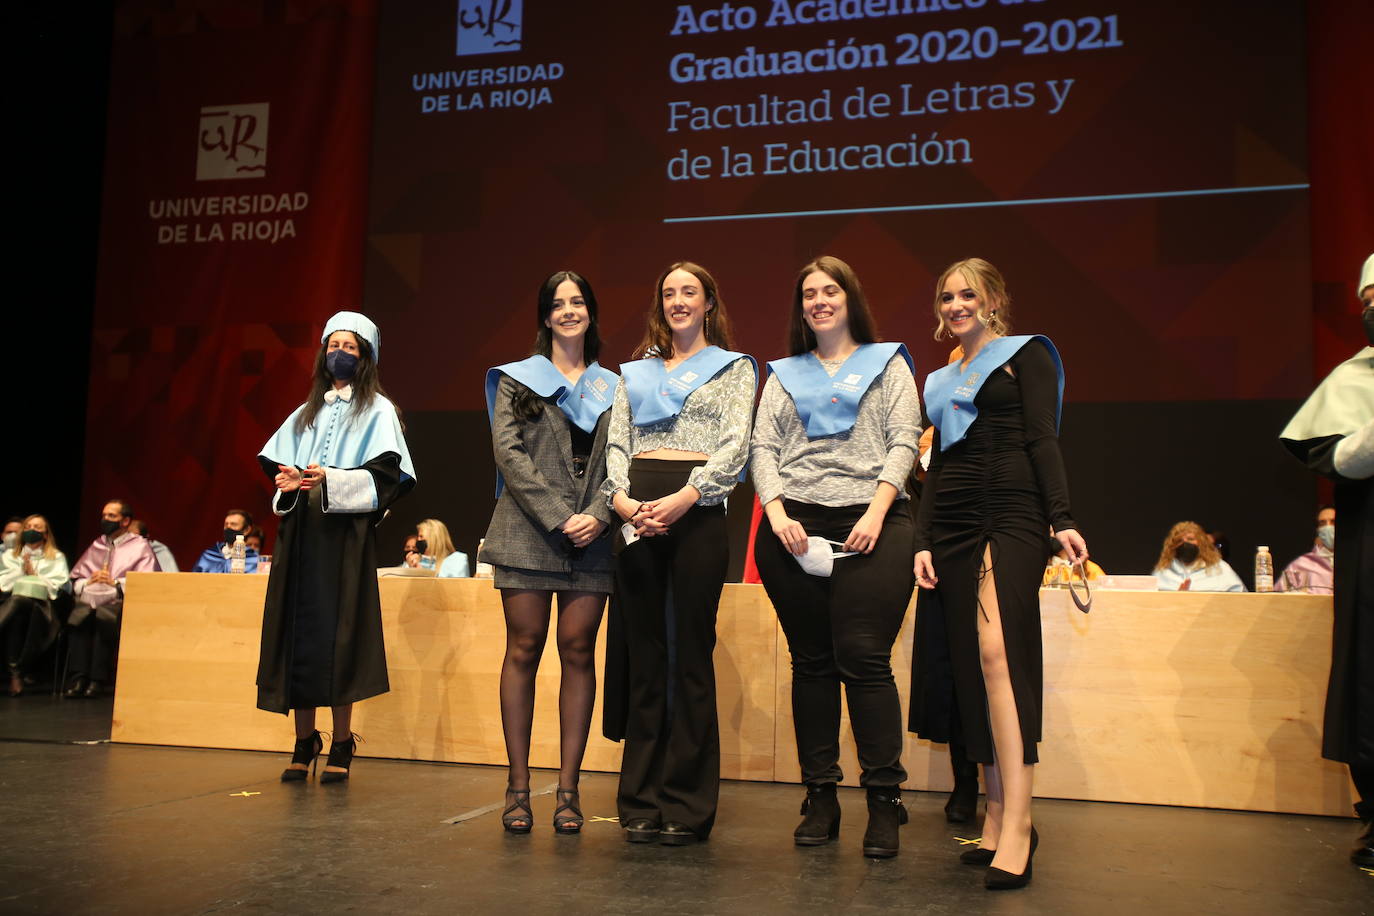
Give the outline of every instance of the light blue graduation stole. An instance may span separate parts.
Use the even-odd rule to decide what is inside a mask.
[[[741,358],[748,359],[757,368],[752,357],[712,345],[707,347],[668,371],[660,358],[652,357],[622,364],[621,368],[631,406],[634,425],[644,427],[678,416],[688,395],[713,378],[733,362]]]
[[[487,372],[485,387],[489,423],[494,421],[495,400],[502,373],[528,388],[541,398],[556,398],[556,404],[570,422],[589,434],[593,433],[602,414],[611,407],[618,375],[594,362],[587,366],[574,385],[548,359],[540,354],[526,359],[493,368]],[[498,471],[496,490],[497,498],[501,494],[505,482]]]
[[[1051,341],[1043,335],[1020,335],[995,339],[984,346],[965,369],[961,370],[957,361],[931,373],[926,380],[923,393],[927,413],[932,423],[940,430],[942,452],[963,439],[977,416],[974,400],[982,386],[991,375],[1016,355],[1022,347],[1032,340],[1042,341],[1054,359],[1058,375],[1058,400],[1056,410],[1056,430],[1061,419],[1064,387],[1064,374],[1060,355]]]
[[[768,370],[777,375],[780,383],[792,398],[799,417],[806,428],[808,439],[815,439],[848,431],[854,426],[861,400],[872,384],[884,371],[894,354],[900,353],[914,373],[914,363],[906,347],[900,343],[872,343],[860,345],[843,363],[833,377],[828,374],[818,358],[810,352],[767,363]]]

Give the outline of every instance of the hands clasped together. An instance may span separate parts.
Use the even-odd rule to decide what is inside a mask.
[[[637,502],[622,491],[615,495],[615,509],[624,520],[634,526],[635,532],[641,537],[659,536],[668,534],[672,525],[680,519],[700,498],[700,493],[694,486],[688,485],[676,492],[653,500]]]

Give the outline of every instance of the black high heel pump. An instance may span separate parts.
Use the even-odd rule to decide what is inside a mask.
[[[991,890],[1001,890],[1021,888],[1029,884],[1032,878],[1032,862],[1038,843],[1038,833],[1032,826],[1030,841],[1030,847],[1025,869],[1021,874],[1013,874],[1001,869],[990,866],[985,874],[985,888]]]
[[[296,740],[293,751],[291,763],[304,765],[309,769],[296,769],[289,767],[281,773],[281,782],[305,781],[308,775],[312,774],[317,766],[318,756],[323,751],[323,740],[319,731],[315,730],[308,736]]]

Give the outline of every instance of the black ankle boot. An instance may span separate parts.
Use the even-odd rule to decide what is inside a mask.
[[[1352,863],[1365,868],[1374,868],[1374,801],[1363,801],[1355,805],[1355,811],[1361,822],[1363,829],[1350,852],[1350,859]]]
[[[869,813],[869,821],[863,841],[863,855],[872,858],[889,858],[897,855],[899,848],[899,826],[907,822],[908,816],[901,800],[901,791],[899,787],[868,787],[867,792],[867,805]]]
[[[950,742],[950,758],[954,781],[954,785],[944,809],[948,823],[960,824],[970,822],[976,815],[979,790],[978,773],[978,765],[968,760],[964,746]]]
[[[841,810],[838,804],[834,782],[815,785],[807,784],[806,789],[807,794],[800,811],[805,817],[794,832],[794,843],[799,846],[818,846],[838,838],[841,820]]]

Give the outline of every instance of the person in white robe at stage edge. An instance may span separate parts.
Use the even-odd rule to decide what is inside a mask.
[[[296,742],[291,763],[281,776],[283,781],[303,781],[324,746],[315,724],[317,707],[330,706],[333,713],[333,739],[321,784],[347,780],[356,743],[352,727],[352,704],[389,691],[377,579],[375,528],[390,505],[410,491],[417,481],[397,407],[385,395],[378,376],[380,337],[375,323],[359,313],[343,310],[326,322],[312,372],[310,393],[259,453],[258,462],[276,485],[273,512],[283,517],[267,589],[257,683],[259,709],[295,715]]]
[[[1294,416],[1279,437],[1286,449],[1314,472],[1330,478],[1334,484],[1333,630],[1332,657],[1324,715],[1322,757],[1347,764],[1360,801],[1354,806],[1363,828],[1348,856],[1358,866],[1374,869],[1374,254],[1365,260],[1356,288],[1367,345],[1332,370]]]
[[[720,745],[713,652],[716,640],[716,619],[729,559],[724,502],[738,482],[747,461],[757,373],[752,357],[733,351],[729,320],[714,277],[700,265],[684,261],[671,264],[655,281],[645,335],[616,388],[608,436],[605,498],[624,523],[617,538],[616,586],[608,628],[603,731],[611,740],[625,739],[617,806],[628,842],[686,845],[708,838],[718,810]]]
[[[536,678],[550,623],[552,601],[557,596],[556,642],[559,656],[560,769],[552,824],[556,833],[575,836],[584,826],[579,793],[580,771],[589,733],[596,691],[595,646],[613,575],[610,537],[605,535],[613,516],[602,495],[608,423],[618,375],[599,365],[598,304],[590,282],[573,271],[556,271],[541,284],[535,303],[536,340],[532,356],[487,371],[486,395],[497,474],[497,501],[483,545],[483,561],[492,563],[495,587],[500,591],[506,625],[506,648],[500,676],[500,703],[509,770],[502,824],[509,833],[528,833],[531,829],[529,754],[536,695]]]
[[[1221,557],[1204,529],[1193,521],[1183,521],[1173,525],[1164,541],[1160,556],[1153,571],[1159,590],[1230,592],[1244,592],[1245,588],[1240,578]]]

